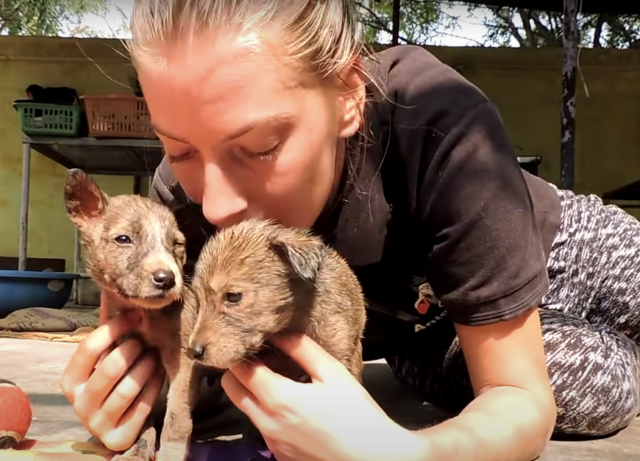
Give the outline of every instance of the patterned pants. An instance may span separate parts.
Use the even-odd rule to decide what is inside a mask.
[[[550,288],[541,305],[540,314],[548,369],[557,405],[556,435],[604,436],[626,427],[640,412],[640,222],[620,208],[611,205],[605,206],[597,196],[578,196],[568,191],[558,190],[562,205],[562,221],[548,261]],[[421,391],[426,401],[453,412],[461,411],[474,397],[464,361],[453,326],[445,316],[441,321],[418,332],[405,354],[387,359],[397,380]]]

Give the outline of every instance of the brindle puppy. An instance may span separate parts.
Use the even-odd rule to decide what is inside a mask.
[[[142,322],[132,334],[148,346],[157,348],[168,377],[167,412],[162,426],[160,460],[166,455],[166,461],[180,460],[184,453],[171,453],[171,439],[177,437],[188,443],[192,432],[192,420],[188,411],[184,418],[176,419],[170,416],[193,407],[202,380],[200,370],[192,366],[184,347],[195,322],[195,312],[189,307],[192,296],[183,279],[183,267],[185,263],[185,240],[170,209],[146,198],[134,195],[122,195],[109,197],[81,170],[71,169],[64,191],[67,212],[71,220],[79,229],[82,244],[85,250],[87,273],[105,290],[110,290],[141,308]],[[128,460],[151,461],[155,458],[156,434],[153,421],[161,418],[156,407],[147,421],[136,443],[122,455],[117,455],[112,461]],[[121,314],[117,309],[106,314],[108,318]],[[185,389],[186,395],[177,395],[175,389]],[[166,445],[169,451],[162,449]]]

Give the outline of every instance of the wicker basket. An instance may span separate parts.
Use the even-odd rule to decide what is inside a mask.
[[[13,105],[19,114],[22,132],[29,136],[63,136],[76,137],[80,135],[81,121],[81,108],[77,106],[50,104],[24,100],[22,101],[15,101]]]
[[[144,98],[126,94],[116,94],[114,95],[86,95],[80,96],[87,118],[89,136],[97,138],[131,138],[158,139],[150,125],[150,115]]]

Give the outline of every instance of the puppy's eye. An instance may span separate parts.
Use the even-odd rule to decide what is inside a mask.
[[[132,241],[130,237],[126,235],[119,235],[114,239],[117,244],[122,245],[127,245],[132,243]]]
[[[240,302],[243,296],[243,293],[229,292],[225,295],[226,302],[234,304]]]

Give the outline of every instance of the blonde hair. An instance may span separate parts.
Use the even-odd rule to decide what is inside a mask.
[[[159,52],[162,45],[181,40],[188,40],[201,33],[211,32],[224,27],[229,27],[235,32],[259,34],[268,27],[278,26],[280,42],[276,44],[285,58],[303,65],[304,70],[320,83],[340,81],[340,72],[348,68],[356,70],[360,75],[366,88],[370,82],[379,95],[383,94],[381,83],[374,78],[365,65],[365,60],[378,61],[366,46],[364,28],[353,0],[135,0],[130,22],[132,40],[127,44],[133,61],[142,56],[154,58],[163,63],[163,56]],[[355,178],[364,162],[370,139],[363,103],[359,108],[362,118],[359,134],[360,143],[347,143],[347,174],[349,183]]]
[[[210,32],[222,27],[233,27],[243,32],[258,33],[273,25],[277,25],[281,34],[280,48],[289,59],[304,64],[306,69],[320,80],[332,78],[345,68],[356,65],[365,78],[366,74],[359,58],[364,58],[366,51],[364,32],[355,4],[352,0],[135,0],[130,22],[132,38],[128,46],[133,58],[146,55],[162,60],[161,56],[157,55],[159,45],[189,38],[200,33]]]

